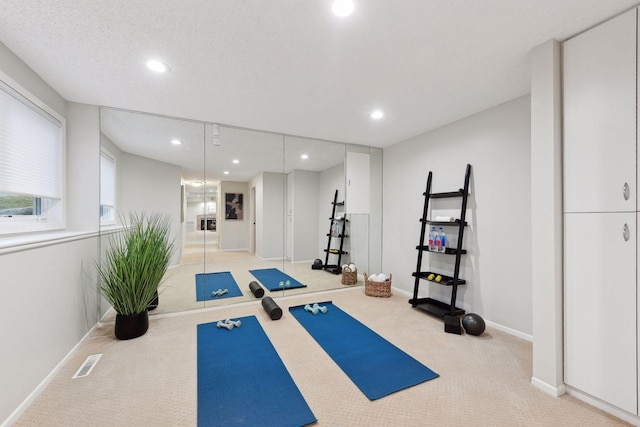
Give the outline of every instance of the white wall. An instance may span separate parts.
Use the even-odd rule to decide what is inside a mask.
[[[469,285],[459,287],[458,306],[479,314],[487,320],[528,335],[532,334],[531,261],[530,115],[530,97],[525,96],[418,136],[384,150],[383,189],[384,198],[383,269],[393,275],[393,286],[411,293],[415,284],[411,274],[416,268],[417,252],[414,247],[419,243],[420,223],[428,172],[433,171],[432,192],[453,191],[463,186],[465,166],[469,162],[472,167],[467,219],[470,225],[466,228],[464,246],[469,252],[462,260],[461,275]],[[450,288],[422,281],[420,296],[428,296],[445,301],[450,297]],[[461,201],[454,199],[441,199],[439,206],[449,209],[454,214]],[[453,272],[453,263],[442,258],[436,265],[447,272]],[[423,260],[423,267],[428,266],[429,258],[427,253]]]
[[[47,244],[36,248],[14,251],[10,248],[0,250],[0,270],[2,274],[0,285],[0,323],[2,327],[2,362],[0,366],[0,376],[3,385],[0,389],[0,422],[8,419],[74,347],[98,320],[100,299],[95,287],[93,260],[99,256],[99,244],[97,234],[98,200],[95,194],[77,194],[77,187],[73,185],[67,188],[69,221],[76,230],[87,230],[87,235]],[[99,149],[98,128],[92,129],[96,124],[95,109],[70,104],[68,117],[63,98],[4,46],[0,43],[0,71],[13,79],[67,119],[68,141],[67,148],[68,178],[87,180],[92,185],[90,193],[94,193],[99,181],[98,159],[96,155]],[[90,212],[94,220],[81,217]]]
[[[295,170],[288,174],[287,185],[291,187],[291,197],[290,206],[292,206],[292,216],[289,218],[292,222],[292,241],[291,262],[312,262],[317,256],[317,249],[319,242],[319,238],[317,230],[317,226],[319,219],[319,205],[318,194],[320,175],[318,172],[299,170]],[[329,221],[325,221],[327,226],[325,234],[328,230]],[[321,206],[326,206],[325,202]]]
[[[66,179],[67,221],[67,229],[81,231],[95,231],[99,229],[100,220],[95,207],[100,207],[100,192],[93,190],[100,188],[100,176],[96,172],[100,166],[100,138],[99,107],[85,104],[67,103]]]
[[[263,198],[260,210],[263,223],[262,243],[263,251],[260,258],[267,259],[282,259],[284,256],[284,234],[285,200],[284,175],[277,173],[263,173]]]
[[[7,75],[16,82],[29,91],[48,106],[64,117],[66,117],[66,113],[65,100],[46,82],[42,79],[26,64],[3,44],[0,42],[0,71]]]
[[[533,328],[533,368],[532,383],[552,395],[561,395],[565,392],[563,365],[563,233],[562,180],[562,96],[561,47],[558,41],[549,41],[532,50],[531,93],[531,173],[534,178],[531,183],[532,238],[532,306]]]
[[[127,153],[123,153],[117,161],[118,181],[118,209],[119,213],[126,216],[131,212],[157,213],[167,215],[171,220],[171,235],[174,240],[174,251],[171,264],[175,265],[179,264],[181,255],[182,239],[180,215],[181,201],[181,169],[176,166]]]
[[[222,181],[220,185],[220,192],[218,197],[219,203],[219,221],[217,228],[221,249],[230,251],[237,250],[249,250],[250,246],[250,220],[249,216],[250,208],[250,199],[249,184],[245,182]],[[225,220],[226,213],[225,198],[226,193],[242,193],[243,197],[244,211],[242,220]]]
[[[245,196],[245,218],[248,225],[248,232],[251,232],[250,218],[251,188],[255,189],[256,197],[254,209],[255,213],[256,243],[255,252],[256,256],[262,259],[283,259],[284,253],[285,201],[285,178],[284,174],[264,172],[259,174],[252,178],[248,184],[249,189]]]

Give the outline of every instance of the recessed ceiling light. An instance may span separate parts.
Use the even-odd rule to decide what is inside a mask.
[[[224,173],[223,171],[224,175],[229,175],[229,171],[224,171]]]
[[[182,141],[178,139],[172,139],[171,142],[173,145],[181,145],[182,143]]]
[[[375,110],[371,113],[370,117],[375,120],[378,120],[384,117],[384,115],[383,111],[379,110]]]
[[[354,10],[354,4],[352,0],[335,0],[332,5],[332,10],[334,14],[340,17],[345,17],[351,14]]]
[[[301,159],[307,159],[309,158],[308,154],[302,154],[301,157]]]
[[[235,159],[231,161],[233,162],[231,163],[238,164],[239,164],[239,160]]]
[[[170,69],[167,65],[162,62],[158,60],[150,60],[146,62],[146,66],[151,70],[155,72],[162,73],[166,72]]]
[[[202,182],[199,182],[195,181],[190,184],[195,187],[200,187],[202,184]]]

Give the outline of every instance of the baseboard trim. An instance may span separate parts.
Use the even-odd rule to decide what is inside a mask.
[[[533,341],[532,335],[528,334],[522,332],[502,325],[488,320],[484,319],[486,325],[491,327],[495,329],[524,340],[531,342]],[[406,291],[392,286],[392,290],[409,298],[413,298],[412,294]]]
[[[77,350],[88,338],[95,330],[100,325],[97,322],[82,338],[38,385],[29,395],[0,426],[1,427],[8,427],[14,424],[46,388],[62,368],[71,358]]]
[[[485,319],[486,325],[506,333],[530,342],[533,342],[533,338],[532,335],[524,333],[520,331],[507,327]]]
[[[552,396],[558,397],[566,393],[566,388],[564,384],[555,387],[535,377],[531,377],[531,384],[535,387]]]
[[[567,386],[566,389],[566,393],[586,403],[623,420],[635,426],[640,426],[640,417],[626,411],[601,400],[595,397],[574,388]]]

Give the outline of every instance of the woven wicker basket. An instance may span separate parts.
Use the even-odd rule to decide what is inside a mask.
[[[365,295],[369,296],[378,297],[391,297],[391,286],[392,276],[390,273],[388,280],[384,282],[376,282],[368,280],[368,277],[366,273],[364,273],[365,287]]]
[[[357,275],[357,269],[354,271],[345,271],[343,268],[342,273],[342,284],[345,285],[354,285],[356,284],[358,280]]]

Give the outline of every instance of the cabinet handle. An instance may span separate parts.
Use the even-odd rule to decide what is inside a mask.
[[[625,241],[628,241],[630,237],[629,228],[627,224],[625,222],[623,229],[623,237]]]
[[[623,196],[625,200],[628,200],[630,195],[629,187],[628,183],[625,182],[623,186]]]

